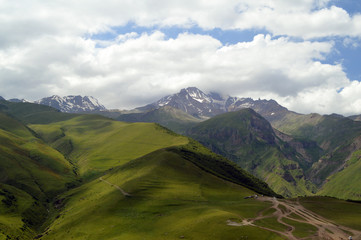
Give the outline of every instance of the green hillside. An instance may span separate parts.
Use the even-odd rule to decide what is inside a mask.
[[[4,112],[21,121],[26,124],[30,123],[34,123],[45,124],[58,121],[62,121],[70,119],[79,115],[77,114],[71,114],[63,113],[56,109],[51,107],[39,104],[29,103],[20,103],[4,101],[0,101],[0,111]]]
[[[256,176],[266,181],[274,191],[285,196],[293,196],[309,194],[313,187],[309,181],[305,180],[303,171],[301,165],[303,161],[302,156],[276,136],[270,124],[262,117],[251,109],[244,109],[239,111],[223,114],[198,124],[187,132],[188,135],[199,141],[213,151],[222,155],[228,158]]]
[[[17,236],[21,239],[31,239],[35,233],[34,230],[39,230],[48,215],[47,210],[50,200],[60,193],[68,189],[69,184],[75,180],[71,164],[58,152],[33,135],[33,132],[20,122],[13,118],[5,114],[0,112],[0,197],[1,201],[0,206],[0,236],[4,236],[14,240]]]
[[[361,178],[361,150],[356,150],[358,151],[353,152],[351,158],[347,161],[342,170],[329,177],[327,181],[318,194],[323,195],[341,198],[344,199],[356,199],[361,200],[361,184],[360,186]]]
[[[355,202],[340,200],[335,198],[323,197],[303,197],[298,200],[303,206],[321,216],[332,221],[337,224],[345,226],[361,231],[361,202]],[[354,239],[359,239],[358,237]]]
[[[308,114],[310,115],[289,115],[280,122],[274,123],[276,128],[297,138],[303,140],[308,140],[315,141],[324,151],[307,170],[305,169],[306,176],[321,189],[317,194],[322,195],[326,195],[346,199],[361,199],[359,183],[359,175],[357,171],[359,163],[358,158],[361,147],[361,122],[335,114],[329,115]]]
[[[226,225],[228,220],[240,221],[244,218],[251,218],[259,211],[265,208],[268,204],[250,199],[244,199],[245,196],[253,195],[253,192],[239,185],[221,179],[201,169],[172,148],[159,150],[127,163],[120,167],[114,169],[100,179],[95,180],[69,192],[59,197],[62,205],[58,216],[41,239],[161,239],[232,239],[242,236],[252,239],[259,235],[261,237],[256,239],[281,239],[276,234],[250,226],[239,228]],[[119,187],[130,195],[125,195],[116,187]]]
[[[187,138],[173,133],[166,129],[158,125],[149,123],[128,123],[116,121],[97,115],[82,115],[69,120],[47,124],[29,125],[38,135],[53,147],[62,153],[72,162],[78,167],[78,173],[82,176],[88,177],[99,174],[109,169],[123,164],[129,161],[159,149],[171,146],[187,144],[188,140]]]
[[[339,115],[334,114],[330,115],[309,114],[307,115],[290,115],[283,119],[281,122],[273,123],[274,127],[282,132],[298,138],[305,139],[314,140],[327,152],[335,151],[333,150],[346,142],[350,141],[361,133],[361,123]]]

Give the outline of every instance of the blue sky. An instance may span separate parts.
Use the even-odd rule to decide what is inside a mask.
[[[127,109],[147,104],[169,94],[177,92],[184,87],[195,86],[207,92],[214,91],[234,96],[273,99],[290,109],[299,112],[338,113],[348,115],[361,113],[361,71],[359,65],[361,58],[361,2],[348,0],[300,0],[296,1],[282,0],[215,0],[211,1],[191,0],[178,0],[100,1],[91,0],[65,1],[55,0],[50,2],[18,0],[4,2],[0,8],[0,36],[0,83],[2,87],[0,94],[6,98],[23,98],[33,101],[49,95],[92,95],[107,107]]]

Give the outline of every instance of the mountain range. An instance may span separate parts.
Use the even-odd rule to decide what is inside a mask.
[[[175,94],[166,96],[151,104],[128,111],[108,111],[95,99],[91,97],[72,96],[64,97],[55,96],[44,98],[35,103],[52,106],[63,112],[87,112],[98,113],[120,121],[133,122],[155,122],[180,133],[187,135],[196,139],[212,150],[230,159],[239,165],[267,182],[279,193],[287,196],[308,195],[319,191],[329,195],[330,181],[341,174],[340,172],[347,173],[350,159],[355,155],[360,148],[358,138],[361,131],[360,123],[339,115],[300,114],[290,111],[273,100],[254,100],[250,98],[225,97],[213,92],[208,94],[194,87],[189,87]],[[253,109],[254,112],[243,112],[244,115],[252,115],[252,117],[261,119],[258,127],[264,126],[262,133],[273,137],[271,142],[254,133],[254,126],[241,126],[242,122],[238,119],[226,120],[233,115],[222,115],[226,113],[237,112],[243,109]],[[248,129],[241,134],[255,136],[242,143],[241,135],[236,136],[232,134],[240,129]],[[356,191],[341,194],[345,198],[358,199]],[[217,134],[211,132],[205,136],[196,129],[205,129],[207,125],[210,131],[217,131]],[[238,126],[230,127],[224,122],[239,122]],[[262,147],[258,146],[260,138],[267,143]],[[331,196],[340,196],[333,189]],[[276,166],[280,169],[276,174],[273,170]],[[207,118],[213,123],[209,125]],[[267,162],[272,162],[272,168]],[[348,173],[345,178],[350,178]],[[339,192],[345,192],[341,188]]]
[[[357,164],[350,167],[351,159],[357,158],[358,152],[361,147],[358,140],[361,133],[361,122],[335,114],[328,115],[312,114],[300,114],[290,111],[273,100],[254,100],[249,98],[223,97],[219,94],[214,93],[206,94],[197,88],[191,87],[182,90],[178,93],[164,97],[160,100],[129,112],[119,112],[112,117],[120,121],[143,122],[155,122],[167,127],[179,133],[184,134],[196,139],[213,151],[225,156],[271,185],[277,192],[286,196],[292,196],[313,194],[317,192],[327,195],[353,199],[361,199],[357,194],[361,190],[354,181],[350,181],[350,188],[346,191],[335,179],[344,179],[338,181],[345,182],[353,177],[351,171]],[[258,135],[259,129],[263,129],[261,133],[272,136],[272,141],[263,139],[262,135]],[[257,129],[250,123],[252,119],[260,119]],[[239,111],[243,113],[238,118],[230,113]],[[245,111],[241,109],[253,109],[253,112]],[[252,136],[245,140],[244,136]],[[175,111],[179,114],[171,114]]]
[[[255,109],[247,108],[221,113],[211,117],[202,115],[198,104],[197,114],[193,115],[168,105],[125,112],[97,111],[102,114],[118,118],[127,117],[127,122],[119,121],[90,112],[83,114],[65,113],[50,106],[25,102],[13,102],[0,100],[0,239],[236,239],[339,239],[352,235],[356,239],[361,236],[361,209],[357,200],[361,200],[359,180],[361,167],[361,154],[360,123],[338,115],[298,114],[278,107],[281,111],[268,110],[275,118],[270,122]],[[159,124],[176,128],[187,136],[177,134]],[[323,194],[353,201],[346,201],[323,197]],[[262,110],[262,100],[255,100],[259,105]],[[295,198],[282,201],[282,196]],[[272,100],[263,103],[274,105]]]

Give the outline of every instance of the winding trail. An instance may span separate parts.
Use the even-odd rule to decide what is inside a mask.
[[[99,180],[104,182],[111,186],[116,188],[117,189],[126,197],[130,196],[132,195],[128,193],[123,190],[123,189],[116,185],[111,183],[106,180],[105,180],[101,177],[100,176]]]
[[[361,240],[361,232],[344,226],[338,225],[303,207],[300,203],[287,200],[279,201],[278,199],[269,197],[260,197],[256,199],[265,202],[271,202],[273,205],[259,213],[256,218],[250,219],[245,219],[240,223],[234,222],[228,219],[227,224],[231,226],[243,226],[248,225],[253,226],[277,233],[285,237],[290,240],[304,240],[309,239],[314,240],[318,239],[333,240],[347,240],[350,233],[353,237],[353,240]],[[298,238],[293,235],[295,227],[282,221],[283,218],[292,220],[298,222],[312,225],[317,228],[316,234],[303,238]],[[277,217],[277,222],[287,227],[287,230],[281,231],[257,225],[256,221],[271,217]],[[273,214],[265,216],[261,214],[271,208],[276,210]],[[291,216],[291,214],[297,216],[297,218]]]

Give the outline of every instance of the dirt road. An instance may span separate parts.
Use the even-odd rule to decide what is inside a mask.
[[[267,197],[260,197],[256,200],[267,202],[271,202],[273,205],[259,213],[257,217],[252,219],[244,219],[241,224],[229,220],[226,224],[233,226],[239,226],[250,225],[274,232],[279,234],[290,240],[308,239],[343,240],[347,240],[350,234],[354,240],[361,240],[361,232],[350,228],[338,225],[324,218],[305,208],[297,201],[297,202],[286,200],[279,200],[275,198]],[[317,230],[316,234],[303,238],[298,238],[293,235],[295,228],[296,227],[284,222],[283,219],[289,219],[297,222],[309,224],[315,226]],[[257,225],[257,221],[263,219],[272,217],[276,218],[278,223],[284,225],[287,230],[281,231]],[[275,212],[269,215],[264,216],[263,213],[271,208],[275,209]]]
[[[105,180],[101,177],[100,176],[99,180],[104,182],[113,187],[114,187],[120,191],[123,195],[127,197],[127,196],[131,196],[131,195],[123,190],[123,189],[116,185],[111,183],[106,180]]]

